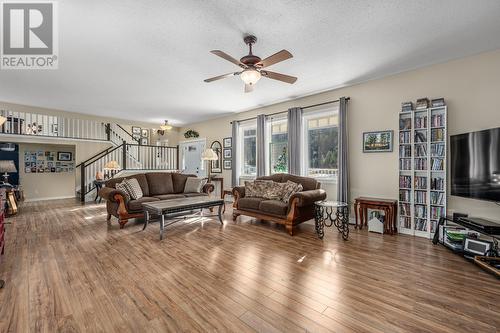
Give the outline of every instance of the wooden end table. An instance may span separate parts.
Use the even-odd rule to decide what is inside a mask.
[[[384,233],[388,233],[391,235],[397,233],[397,200],[380,198],[364,197],[359,197],[355,199],[354,204],[355,217],[356,221],[355,228],[362,229],[363,226],[367,226],[368,219],[367,215],[367,209],[383,210],[385,214],[384,225]]]

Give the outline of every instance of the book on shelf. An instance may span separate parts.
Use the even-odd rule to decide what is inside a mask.
[[[445,147],[444,143],[432,143],[431,146],[431,155],[437,157],[444,157],[445,153]]]
[[[439,171],[444,170],[444,159],[442,158],[432,158],[431,161],[431,170]]]
[[[401,107],[401,112],[408,112],[413,110],[413,102],[409,101],[411,102],[402,102]]]
[[[400,170],[411,170],[411,159],[409,158],[400,158]]]
[[[415,217],[422,218],[427,218],[427,206],[423,204],[416,204],[414,205]]]
[[[400,226],[403,228],[410,229],[411,229],[411,218],[409,217],[404,216],[400,216],[399,219]]]
[[[400,146],[399,151],[399,156],[402,157],[410,158],[411,156],[411,146],[405,145],[404,146]]]
[[[415,179],[415,188],[418,189],[424,190],[427,189],[427,177],[423,176],[416,176]]]
[[[445,98],[435,98],[437,99],[432,99],[431,104],[432,107],[441,107],[446,105],[444,99]]]
[[[431,219],[438,220],[443,216],[445,215],[444,212],[444,207],[441,207],[431,206]]]
[[[431,141],[433,142],[440,141],[444,141],[444,129],[440,128],[436,128],[438,129],[432,129],[431,132]]]
[[[410,132],[400,132],[399,135],[399,139],[401,144],[409,144],[411,139]]]
[[[425,115],[426,116],[416,117],[415,118],[415,128],[418,129],[423,129],[427,128],[427,116]]]
[[[414,195],[415,197],[415,203],[424,204],[428,203],[427,202],[427,192],[423,191],[415,191]]]
[[[399,193],[399,200],[402,201],[406,202],[410,202],[410,194],[411,196],[410,190],[400,190]]]
[[[400,118],[400,122],[399,127],[400,130],[410,130],[411,128],[411,118],[409,117],[407,118]]]
[[[443,127],[444,125],[444,121],[445,117],[444,114],[437,114],[431,116],[431,127]]]
[[[425,145],[417,145],[415,148],[415,155],[418,157],[426,157],[427,155],[427,146]]]
[[[400,188],[411,188],[411,176],[403,175],[402,174],[399,178],[399,184]]]
[[[419,98],[421,99],[417,99],[416,104],[416,110],[420,110],[427,109],[429,105],[429,99],[427,98]]]
[[[444,192],[431,192],[430,195],[430,200],[431,204],[440,205],[444,205],[445,201],[445,196]]]
[[[415,132],[415,142],[418,143],[420,142],[423,143],[427,142],[427,137],[425,132],[421,132]]]
[[[416,218],[415,221],[415,230],[422,231],[426,231],[427,229],[427,220],[425,219]]]
[[[415,170],[424,171],[422,170],[427,170],[427,159],[425,158],[415,158],[414,162],[415,166]]]
[[[444,178],[440,177],[434,177],[432,178],[431,179],[431,190],[443,191],[444,189]]]
[[[410,204],[408,203],[401,203],[401,202],[399,203],[400,207],[400,215],[403,215],[410,216],[411,214]]]

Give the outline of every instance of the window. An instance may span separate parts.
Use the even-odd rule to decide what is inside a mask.
[[[286,118],[282,118],[277,120],[273,119],[269,120],[268,125],[269,123],[269,166],[270,174],[279,173],[288,173],[288,155],[287,151],[288,137],[288,133],[287,122]]]
[[[330,109],[319,112],[313,112],[304,115],[304,138],[305,166],[304,168],[306,176],[321,178],[325,180],[330,180],[335,181],[337,178],[337,172],[338,166],[337,162],[338,154],[338,109]]]
[[[256,125],[254,122],[249,124],[240,124],[240,131],[240,153],[240,176],[244,177],[247,176],[256,176]]]

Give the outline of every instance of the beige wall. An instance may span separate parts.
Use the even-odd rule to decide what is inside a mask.
[[[37,151],[72,152],[74,160],[75,152],[75,145],[36,144],[30,143],[19,143],[19,171],[20,183],[23,188],[26,201],[40,200],[62,198],[75,197],[75,171],[71,172],[51,173],[25,173],[24,154],[27,151]]]
[[[269,106],[210,121],[190,125],[181,129],[180,134],[189,128],[199,131],[201,137],[207,138],[207,144],[231,135],[230,120],[243,119],[257,115],[282,111],[294,106],[305,106],[337,99],[342,96],[352,97],[348,107],[349,159],[351,199],[360,195],[393,198],[398,199],[398,149],[391,153],[362,153],[362,133],[366,131],[391,129],[398,133],[398,112],[403,101],[413,101],[421,97],[444,97],[448,105],[448,122],[450,135],[500,126],[500,107],[498,103],[498,95],[500,91],[500,50],[403,73],[396,75]],[[469,213],[478,216],[500,220],[500,208],[493,203],[449,196],[449,210]],[[230,171],[224,171],[225,184],[230,184],[231,175]],[[330,198],[334,195],[335,189],[330,188]],[[258,95],[258,86],[254,93]]]

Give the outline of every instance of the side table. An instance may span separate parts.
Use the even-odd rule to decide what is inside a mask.
[[[370,208],[370,209],[383,210],[385,214],[384,227],[384,233],[388,233],[392,235],[396,233],[397,231],[396,221],[397,217],[397,200],[389,199],[376,198],[364,197],[359,197],[355,199],[354,206],[355,215],[356,223],[355,227],[361,229],[364,225],[367,226],[367,222],[368,218],[367,209]],[[359,217],[359,224],[358,221],[358,215]]]
[[[328,201],[319,201],[315,202],[315,227],[317,234],[320,239],[323,239],[324,235],[324,227],[331,227],[334,225],[342,235],[343,240],[348,240],[349,232],[349,207],[347,203],[334,201]]]

